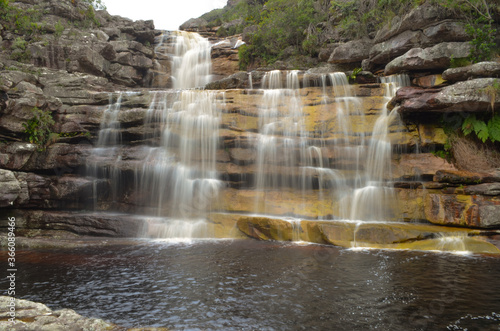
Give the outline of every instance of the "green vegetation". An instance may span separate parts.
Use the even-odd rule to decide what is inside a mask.
[[[222,36],[232,35],[243,32],[244,28],[251,26],[253,32],[249,33],[251,41],[246,47],[240,50],[240,68],[243,70],[253,63],[270,64],[281,58],[296,55],[316,54],[319,44],[317,35],[319,31],[314,28],[319,23],[327,20],[326,12],[317,6],[321,3],[328,8],[328,1],[306,0],[271,0],[267,1],[257,0],[242,0],[233,7],[216,10],[201,16],[208,21],[209,26],[220,25],[224,22],[233,22],[225,27],[219,29],[217,35]],[[307,34],[308,30],[312,30],[317,34]]]
[[[350,74],[347,78],[348,78],[350,82],[355,82],[358,74],[362,71],[362,68],[355,68]]]
[[[11,58],[14,60],[21,62],[25,62],[30,59],[29,58],[29,53],[27,50],[27,46],[28,44],[26,40],[25,40],[21,37],[17,37],[13,42],[11,46]]]
[[[466,22],[465,27],[467,33],[471,38],[471,42],[472,48],[468,58],[473,63],[491,60],[493,55],[497,50],[497,46],[495,42],[496,29],[491,26],[494,22],[492,11],[500,12],[500,3],[496,2],[496,3],[484,0],[447,0],[443,5],[458,11]]]
[[[60,22],[62,21],[58,21],[55,25],[54,27],[55,31],[54,34],[55,38],[60,38],[65,29],[64,25]]]
[[[41,150],[45,149],[46,146],[49,141],[52,134],[51,128],[55,123],[50,112],[42,110],[36,107],[32,108],[33,117],[25,123],[23,125],[25,129],[24,133],[28,142],[38,145]]]
[[[331,1],[330,11],[332,15],[340,18],[340,24],[344,37],[351,39],[364,37],[375,31],[379,28],[388,23],[396,16],[406,13],[415,7],[423,3],[423,0],[383,0],[375,1],[349,0],[347,1]]]
[[[492,142],[500,142],[500,115],[494,115],[487,123],[485,119],[478,118],[476,115],[470,115],[466,117],[462,125],[462,131],[465,136],[467,136],[473,132],[484,144],[488,140]]]
[[[500,13],[500,3],[484,0],[318,0],[241,0],[234,6],[212,11],[200,17],[207,21],[209,27],[220,26],[216,35],[223,37],[245,32],[248,43],[240,57],[240,69],[244,70],[247,66],[272,64],[274,61],[303,56],[317,56],[321,48],[328,43],[366,37],[373,37],[375,32],[382,27],[390,25],[394,17],[404,15],[414,8],[426,2],[432,2],[456,11],[466,25],[466,31],[470,35],[473,48],[467,61],[459,59],[451,62],[454,67],[491,59],[497,50],[494,41],[496,31],[493,27],[493,13]],[[325,29],[331,29],[331,23],[339,34],[340,40],[326,39]]]
[[[93,8],[97,10],[106,9],[106,7],[102,1],[103,0],[79,0],[84,4],[92,6]],[[72,3],[75,4],[79,2],[78,0],[72,0]]]
[[[467,66],[472,64],[472,63],[469,59],[465,58],[455,58],[452,54],[450,61],[450,68],[455,68]]]

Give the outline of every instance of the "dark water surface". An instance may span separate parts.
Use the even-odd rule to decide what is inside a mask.
[[[248,240],[229,241],[202,241],[189,244],[171,244],[163,242],[135,241],[124,244],[68,249],[38,250],[17,250],[17,297],[45,303],[53,309],[70,308],[87,317],[98,317],[126,327],[162,326],[177,330],[194,329],[211,330],[499,330],[500,314],[500,258],[480,256],[460,256],[449,254],[375,250],[356,251],[328,246],[261,242]],[[0,286],[7,289],[6,280],[1,279]],[[7,255],[2,250],[1,259],[6,261]]]

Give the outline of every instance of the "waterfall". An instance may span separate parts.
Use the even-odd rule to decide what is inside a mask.
[[[222,184],[218,177],[216,169],[216,153],[219,143],[219,136],[220,114],[218,107],[219,100],[216,92],[186,90],[176,93],[156,92],[148,112],[145,122],[146,127],[153,125],[160,128],[157,132],[159,140],[159,146],[147,147],[146,159],[136,171],[137,189],[143,193],[140,204],[149,204],[155,207],[157,216],[168,216],[186,219],[196,216],[202,217],[216,196]],[[168,97],[174,99],[169,102]]]
[[[329,169],[328,159],[324,157],[324,146],[316,146],[306,130],[305,116],[301,101],[298,71],[289,71],[283,78],[283,72],[276,70],[265,74],[262,85],[264,87],[261,106],[259,114],[259,131],[254,147],[257,151],[255,189],[257,192],[255,204],[255,211],[259,213],[269,213],[266,204],[268,194],[283,192],[290,190],[305,193],[315,188],[319,191],[319,198],[323,199],[323,188],[332,186],[332,180],[337,178],[335,170]]]
[[[232,99],[226,104],[226,92],[195,89],[210,82],[210,42],[196,34],[184,32],[173,32],[161,36],[155,49],[163,60],[170,59],[173,89],[160,91],[111,93],[108,107],[103,112],[97,143],[89,158],[86,174],[94,177],[94,209],[134,212],[144,216],[143,236],[158,238],[213,237],[214,227],[206,221],[207,214],[225,205],[221,200],[228,197],[225,183],[232,174],[222,176],[217,170],[232,162],[231,148],[250,148],[256,160],[248,159],[248,177],[238,178],[242,186],[254,188],[248,212],[324,219],[342,219],[356,221],[384,221],[392,218],[391,205],[396,197],[390,181],[392,151],[390,127],[398,121],[398,114],[383,107],[364,112],[361,98],[357,98],[344,73],[333,73],[303,77],[301,88],[299,71],[270,71],[264,75],[260,89],[235,97],[234,91],[227,93]],[[137,114],[133,97],[140,94],[142,104],[150,104],[144,111],[143,136],[138,138],[135,119],[122,129],[120,123],[123,111]],[[384,105],[392,97],[398,87],[407,83],[403,75],[383,79],[382,85],[385,89]],[[245,114],[245,110],[234,106],[235,99],[248,97],[257,107],[257,112]],[[243,134],[231,135],[240,130],[232,121],[233,116],[248,116],[250,129]],[[98,192],[105,183],[109,194],[100,209]],[[279,204],[290,196],[295,205],[288,211]],[[220,135],[228,137],[230,146],[221,146]],[[253,85],[252,74],[248,74],[249,86]],[[307,104],[303,103],[307,94],[312,94]],[[133,136],[137,143],[126,140]],[[124,101],[130,101],[123,110]]]
[[[98,137],[96,145],[92,150],[91,154],[87,160],[86,173],[94,178],[92,190],[93,194],[93,210],[98,209],[98,197],[102,195],[102,190],[99,186],[103,179],[107,179],[109,183],[109,187],[112,202],[116,203],[121,184],[121,178],[120,163],[122,160],[122,156],[120,152],[120,147],[122,143],[121,128],[119,118],[122,103],[123,99],[138,94],[138,92],[118,92],[115,94],[110,92],[108,106],[104,111],[102,115]]]
[[[256,196],[255,209],[257,213],[268,213],[273,209],[267,207],[270,196],[275,196],[291,190],[302,197],[302,203],[306,205],[309,192],[314,192],[319,201],[332,200],[334,217],[342,219],[369,221],[375,220],[382,221],[395,218],[391,206],[395,200],[395,195],[390,182],[392,150],[389,128],[398,120],[398,113],[388,111],[385,105],[392,97],[398,87],[405,84],[404,76],[397,76],[389,78],[382,84],[386,91],[384,104],[376,120],[366,118],[362,110],[361,99],[354,96],[345,74],[337,72],[321,76],[321,88],[323,92],[320,104],[320,111],[323,115],[333,114],[332,121],[318,121],[313,132],[309,129],[301,99],[298,80],[296,71],[285,72],[271,71],[264,75],[261,107],[259,114],[259,132],[255,141],[255,148],[257,153],[255,183]],[[374,121],[371,133],[363,131],[369,126],[370,121]],[[323,219],[326,215],[319,210],[318,218]]]
[[[395,217],[391,207],[394,207],[396,199],[394,191],[391,184],[387,179],[391,175],[392,146],[389,134],[390,126],[399,119],[399,114],[394,110],[389,112],[386,106],[389,101],[395,94],[398,88],[409,84],[409,78],[405,75],[399,75],[382,78],[382,83],[385,89],[384,104],[381,113],[376,121],[370,138],[366,144],[369,147],[366,153],[365,170],[360,185],[355,187],[351,201],[350,208],[349,219],[356,220],[385,220]]]
[[[175,37],[173,42],[172,61],[173,89],[186,89],[194,87],[202,87],[211,81],[211,45],[208,39],[202,37],[198,34],[181,31],[172,32]]]
[[[212,80],[211,72],[212,68],[211,57],[211,52],[212,46],[208,39],[202,37],[197,33],[181,31],[164,31],[161,36],[157,37],[154,51],[155,55],[154,66],[155,67],[152,71],[152,86],[161,88],[170,87],[178,90],[202,87]]]

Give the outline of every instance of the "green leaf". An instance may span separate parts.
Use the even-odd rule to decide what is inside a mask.
[[[473,127],[474,131],[478,137],[480,139],[484,142],[483,143],[487,140],[488,140],[489,136],[487,124],[483,121],[481,120],[477,120],[473,122]]]
[[[465,119],[462,125],[462,130],[465,136],[469,135],[473,130],[473,124],[476,120],[477,122],[475,115],[471,115]]]
[[[488,129],[490,138],[492,142],[499,141],[500,141],[500,115],[495,115],[488,123]]]

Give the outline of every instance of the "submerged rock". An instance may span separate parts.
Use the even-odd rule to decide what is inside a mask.
[[[322,221],[272,218],[256,216],[243,216],[233,215],[239,230],[252,238],[261,240],[300,241],[334,245],[349,248],[361,247],[366,248],[409,249],[445,251],[467,251],[472,253],[489,254],[500,254],[500,250],[492,244],[488,243],[483,237],[476,237],[482,235],[482,231],[459,228],[446,227],[423,224],[392,222],[370,222],[333,220],[329,221]]]

